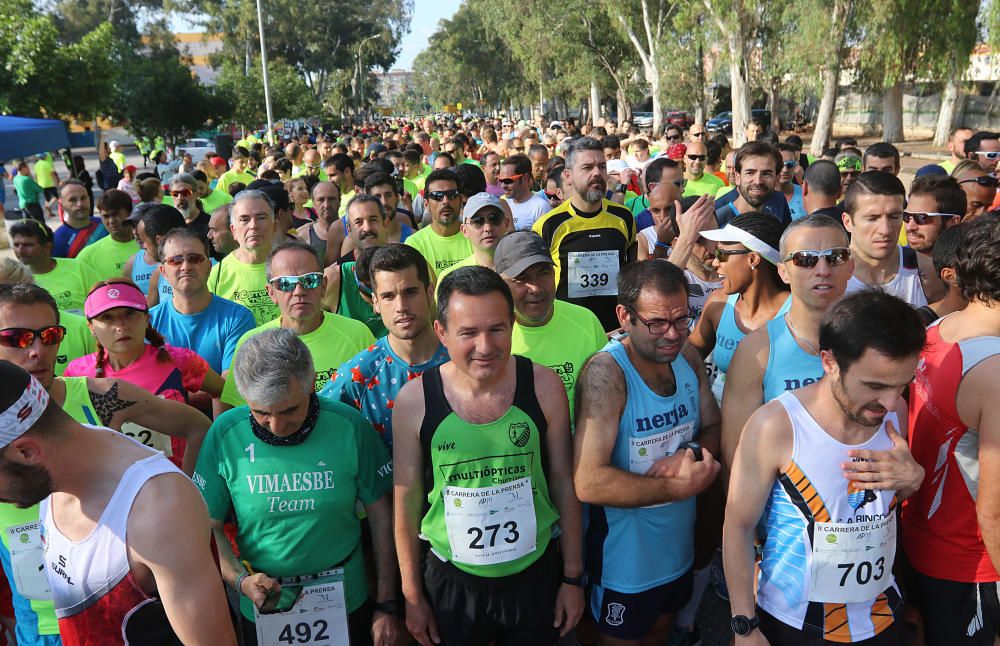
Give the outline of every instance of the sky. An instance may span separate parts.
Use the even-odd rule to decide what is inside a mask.
[[[394,68],[411,70],[414,58],[424,49],[428,40],[437,28],[438,22],[442,19],[450,18],[457,10],[463,0],[414,0],[414,6],[411,24],[411,31],[402,39],[400,54]],[[171,27],[176,32],[202,31],[202,29],[194,24],[189,16],[174,14],[171,18]]]

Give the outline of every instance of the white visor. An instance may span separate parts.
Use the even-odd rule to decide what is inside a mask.
[[[780,255],[778,251],[763,241],[744,230],[731,224],[726,224],[724,228],[702,231],[701,236],[711,241],[726,243],[741,243],[750,250],[759,254],[765,259],[775,265],[780,264]]]
[[[18,400],[13,403],[0,414],[0,448],[6,446],[29,430],[43,413],[49,401],[49,394],[34,377],[29,376],[29,384]]]

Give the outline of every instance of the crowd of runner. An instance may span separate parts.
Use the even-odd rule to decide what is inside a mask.
[[[1000,418],[987,412],[1000,394],[1000,303],[999,134],[957,129],[947,163],[923,166],[907,188],[895,146],[841,140],[819,160],[754,122],[740,148],[698,124],[653,138],[626,124],[428,118],[416,121],[389,119],[340,132],[302,131],[274,146],[249,136],[227,157],[169,159],[162,143],[143,142],[144,169],[129,165],[117,144],[101,147],[99,176],[59,177],[50,157],[12,163],[23,219],[8,225],[16,259],[0,260],[0,552],[6,582],[0,618],[19,644],[450,644],[699,644],[698,610],[708,587],[729,601],[734,644],[993,644],[1000,638]]]

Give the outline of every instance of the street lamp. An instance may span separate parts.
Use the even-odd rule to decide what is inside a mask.
[[[356,59],[357,63],[357,73],[358,83],[360,86],[360,103],[358,107],[359,113],[364,109],[365,95],[365,82],[364,75],[362,71],[362,53],[363,47],[367,42],[380,37],[380,33],[364,38],[358,45],[357,55]]]
[[[256,0],[257,13],[262,65],[262,72],[265,100],[267,123],[267,133],[266,138],[269,143],[273,143],[271,136],[273,128],[273,121],[272,108],[269,90],[269,81],[267,65],[267,59],[264,35],[262,21],[262,0]]]

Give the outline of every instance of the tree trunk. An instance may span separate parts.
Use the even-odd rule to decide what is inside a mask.
[[[964,103],[965,95],[961,93],[959,76],[953,73],[945,84],[933,142],[936,147],[941,147],[946,145],[957,116],[961,111],[960,106]]]
[[[904,141],[903,124],[903,86],[901,80],[886,88],[883,95],[883,130],[882,141],[892,143]]]
[[[730,77],[733,115],[732,122],[733,132],[732,136],[733,144],[737,148],[746,143],[746,130],[750,117],[750,102],[748,82],[748,71],[746,67],[746,58],[744,54],[744,40],[741,32],[737,29],[732,29],[727,35],[727,39],[730,61]]]
[[[769,109],[771,113],[771,118],[770,129],[777,134],[781,132],[781,121],[780,117],[781,107],[781,79],[777,77],[772,77],[769,84],[768,99]]]
[[[539,115],[543,115],[545,108],[544,109],[545,101],[543,81],[540,78],[539,85]]]
[[[620,126],[626,120],[631,121],[631,109],[626,95],[622,87],[619,85],[616,90],[617,118],[617,125]]]
[[[823,93],[816,118],[810,153],[817,158],[821,157],[831,138],[833,118],[839,86],[840,64],[838,59],[829,67],[823,70]]]
[[[590,120],[591,124],[596,126],[598,118],[600,117],[600,93],[596,81],[591,81],[590,88]]]
[[[661,91],[658,70],[654,67],[652,73],[647,72],[647,79],[649,80],[652,94],[652,109],[653,113],[652,130],[654,138],[660,135],[663,125],[663,112],[661,102]]]

